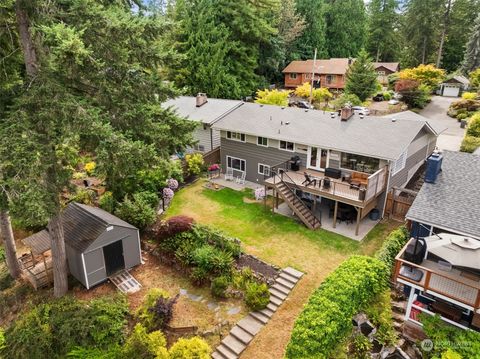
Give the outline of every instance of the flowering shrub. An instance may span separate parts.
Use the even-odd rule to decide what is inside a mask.
[[[172,190],[176,190],[178,188],[179,184],[177,180],[173,178],[171,178],[167,180],[167,184],[168,188],[170,188]]]
[[[202,170],[202,166],[204,165],[204,160],[202,155],[198,153],[194,153],[196,154],[189,154],[185,156],[185,159],[187,163],[188,173],[191,175],[195,176],[200,174]]]
[[[164,188],[163,191],[163,197],[164,201],[168,203],[173,199],[174,195],[174,193],[172,189],[168,188]]]
[[[84,167],[85,170],[89,176],[94,174],[94,172],[96,167],[96,163],[92,161],[87,163],[86,163]]]
[[[213,164],[208,167],[208,171],[215,171],[220,170],[220,168],[219,164]]]

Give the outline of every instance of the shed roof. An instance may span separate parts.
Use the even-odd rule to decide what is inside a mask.
[[[375,62],[374,64],[374,68],[377,69],[381,67],[383,67],[391,71],[392,72],[397,72],[399,69],[399,63],[397,62]]]
[[[196,98],[189,96],[182,96],[166,101],[162,106],[166,108],[169,107],[173,107],[179,115],[193,121],[209,124],[213,123],[223,116],[242,104],[243,101],[235,100],[208,98],[206,103],[200,107],[196,107]]]
[[[136,229],[136,227],[105,211],[99,208],[85,205],[76,202],[72,202],[62,211],[62,220],[64,232],[65,243],[66,243],[82,252],[86,250],[109,226],[115,226]],[[51,239],[47,229],[45,229],[23,240],[26,245],[31,248],[34,254],[41,254],[50,248]]]
[[[442,170],[437,178],[436,183],[424,183],[406,216],[410,220],[428,224],[450,231],[480,239],[480,186],[480,156],[461,152],[443,151]]]
[[[322,74],[345,74],[348,68],[349,64],[349,58],[332,58],[330,59],[322,59],[316,60],[315,65],[315,73]],[[315,60],[305,60],[303,61],[292,61],[283,71],[283,73],[312,73],[313,61]]]
[[[31,252],[35,255],[39,255],[51,249],[51,242],[49,234],[47,230],[43,230],[36,233],[22,240],[25,245],[30,248]]]
[[[396,122],[389,118],[369,116],[362,119],[356,113],[347,121],[343,121],[335,114],[333,119],[330,112],[307,110],[290,107],[284,108],[277,106],[245,103],[217,122],[213,127],[220,130],[245,133],[251,135],[321,147],[329,149],[390,160],[397,160],[423,128],[436,135],[435,131],[429,126],[427,119],[409,112],[398,114]]]
[[[469,79],[462,75],[455,75],[448,78],[443,82],[446,83],[456,83],[464,85],[469,85],[470,83]]]

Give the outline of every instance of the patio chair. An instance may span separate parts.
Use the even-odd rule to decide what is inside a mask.
[[[233,168],[227,168],[225,175],[225,180],[228,181],[233,181],[234,179],[233,172]]]
[[[304,172],[304,175],[305,179],[302,183],[302,185],[305,185],[307,187],[313,184],[314,188],[316,186],[317,180],[318,179],[313,178],[306,172]]]
[[[236,177],[236,178],[235,182],[239,184],[244,185],[245,183],[246,172],[242,172],[241,176]]]

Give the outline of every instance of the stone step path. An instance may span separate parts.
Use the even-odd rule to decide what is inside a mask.
[[[271,295],[270,302],[266,308],[260,311],[251,312],[244,318],[239,321],[231,330],[229,334],[221,342],[221,343],[212,354],[212,358],[217,359],[237,359],[256,335],[270,319],[289,294],[299,280],[305,274],[290,267],[287,267],[280,272],[273,285],[269,289]]]

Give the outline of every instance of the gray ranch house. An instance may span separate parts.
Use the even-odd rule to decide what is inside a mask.
[[[199,93],[196,97],[182,96],[166,101],[162,106],[166,108],[173,108],[177,114],[191,121],[199,123],[193,134],[194,138],[197,142],[192,148],[186,150],[203,153],[206,153],[220,146],[220,135],[219,131],[212,128],[213,124],[224,116],[229,113],[242,104],[242,101],[221,99],[209,99],[205,93]]]
[[[433,315],[438,314],[443,321],[462,329],[480,331],[480,188],[478,184],[480,180],[480,155],[466,153],[445,151],[441,153],[432,155],[427,161],[425,181],[406,216],[411,226],[411,239],[396,257],[395,281],[404,287],[404,291],[408,299],[405,317],[405,328],[414,333],[422,326],[420,314]]]
[[[436,147],[437,132],[423,117],[411,112],[403,112],[384,117],[362,116],[346,108],[337,113],[248,103],[244,103],[215,123],[213,128],[221,133],[221,162],[223,171],[244,177],[248,181],[264,185],[267,190],[273,190],[276,197],[281,197],[298,217],[311,229],[320,228],[321,222],[314,213],[317,202],[329,203],[335,226],[337,219],[356,222],[356,235],[360,221],[375,209],[378,217],[383,217],[387,193],[393,186],[404,187]],[[304,201],[305,196],[311,199],[310,205]]]

